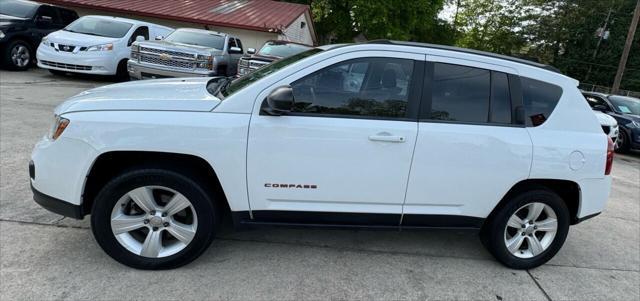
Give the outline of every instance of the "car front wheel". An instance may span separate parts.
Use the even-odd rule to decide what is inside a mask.
[[[496,213],[483,230],[483,239],[489,251],[498,260],[506,266],[517,269],[529,269],[542,265],[552,258],[559,250],[565,241],[569,227],[569,211],[563,200],[552,191],[542,189],[523,192],[513,197]]]
[[[214,237],[215,213],[210,197],[200,185],[185,175],[172,171],[160,169],[140,169],[127,172],[115,178],[100,191],[94,202],[91,218],[92,230],[96,240],[109,256],[126,265],[141,269],[166,269],[179,267],[192,261],[204,252]]]
[[[14,40],[8,44],[4,52],[4,64],[8,69],[13,70],[24,70],[28,69],[30,65],[33,58],[31,47],[25,42],[21,40]]]

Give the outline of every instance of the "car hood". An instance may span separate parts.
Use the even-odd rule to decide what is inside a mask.
[[[74,112],[85,111],[141,110],[156,111],[211,111],[220,103],[220,99],[216,98],[207,91],[206,86],[210,78],[202,77],[198,78],[179,78],[137,81],[110,85],[86,91],[72,97],[57,107],[55,111],[57,115]]]
[[[613,126],[617,125],[617,121],[612,117],[608,115],[598,111],[594,111],[595,114],[599,122],[602,126]]]
[[[220,50],[203,46],[191,45],[170,42],[168,41],[161,40],[159,41],[141,41],[136,43],[142,47],[150,47],[160,49],[182,52],[191,53],[195,53],[205,55],[222,55],[222,50]]]
[[[63,30],[59,30],[51,33],[47,36],[49,42],[67,45],[82,46],[86,47],[103,44],[115,42],[119,40],[118,38],[104,37],[86,34],[71,32]]]
[[[5,15],[0,14],[0,28],[3,28],[17,25],[26,23],[27,19],[16,17]]]

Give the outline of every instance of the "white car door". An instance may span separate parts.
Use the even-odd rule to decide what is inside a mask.
[[[299,223],[303,217],[306,222],[369,223],[395,225],[399,224],[417,132],[417,112],[425,54],[420,54],[366,51],[366,52],[344,54],[322,62],[288,77],[262,92],[258,97],[250,124],[247,162],[248,190],[253,219]],[[291,113],[280,116],[271,116],[261,113],[260,107],[268,93],[281,85],[292,86],[296,106]],[[374,213],[359,220],[353,220],[353,213]],[[349,74],[353,70],[364,74]]]
[[[482,63],[442,57],[428,56],[427,71],[431,80],[427,82],[420,113],[419,132],[404,209],[403,226],[429,226],[442,227],[457,226],[478,227],[510,188],[520,181],[528,178],[532,159],[532,144],[526,128],[516,120],[516,107],[522,105],[519,78],[514,70]]]

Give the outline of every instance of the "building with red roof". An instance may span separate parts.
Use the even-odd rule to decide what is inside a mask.
[[[38,0],[38,1],[66,7],[73,9],[81,16],[86,15],[106,15],[138,19],[176,28],[182,27],[205,28],[216,31],[229,33],[240,37],[245,47],[258,48],[267,40],[286,40],[304,44],[313,45],[317,43],[309,6],[307,5],[268,0]]]

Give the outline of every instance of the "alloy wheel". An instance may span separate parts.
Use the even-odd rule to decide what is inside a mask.
[[[624,142],[625,136],[625,134],[621,133],[619,133],[617,138],[614,144],[614,150],[618,150],[622,148],[624,146],[625,140]]]
[[[517,257],[526,259],[535,257],[547,250],[552,243],[558,230],[558,220],[556,214],[552,208],[544,203],[535,202],[520,207],[509,219],[505,228],[504,235],[504,242],[507,249],[511,254]]]
[[[26,67],[29,63],[31,58],[29,49],[24,45],[22,44],[16,44],[11,51],[11,58],[14,65],[21,68]]]
[[[195,236],[197,228],[197,217],[193,205],[185,196],[174,190],[163,186],[143,186],[130,191],[120,198],[112,210],[111,219],[111,229],[117,240],[124,248],[137,255],[150,258],[160,258],[170,256],[179,252],[186,248]]]

